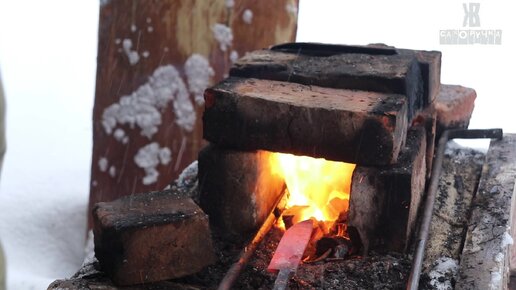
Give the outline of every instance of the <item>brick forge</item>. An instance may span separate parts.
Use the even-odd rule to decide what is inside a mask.
[[[137,283],[131,277],[137,271],[147,267],[146,260],[136,261],[130,268],[122,263],[129,253],[119,250],[109,255],[112,245],[125,250],[137,240],[147,238],[157,247],[176,252],[165,260],[153,259],[154,267],[146,272],[147,282],[179,277],[193,273],[213,262],[213,250],[209,238],[212,232],[225,237],[248,237],[259,228],[286,187],[284,180],[275,176],[268,161],[272,151],[357,164],[352,177],[348,226],[358,233],[354,238],[367,254],[367,250],[404,252],[409,248],[430,169],[438,124],[443,127],[466,128],[474,106],[464,109],[459,121],[447,122],[464,101],[472,103],[470,95],[455,91],[440,92],[440,52],[403,50],[382,46],[347,46],[293,43],[250,53],[235,63],[229,78],[205,91],[204,138],[211,143],[200,152],[198,160],[199,208],[195,208],[193,202],[174,199],[170,204],[190,204],[185,210],[193,214],[179,217],[175,211],[169,213],[174,218],[158,225],[153,224],[155,213],[146,206],[126,222],[123,214],[113,214],[134,201],[128,199],[118,203],[102,203],[94,212],[97,255],[104,269],[118,264],[117,272],[109,274],[122,284]],[[179,248],[168,249],[167,235],[148,235],[151,225],[173,235],[173,231],[198,232],[199,236],[185,235]],[[177,259],[197,261],[194,268],[171,262]],[[117,220],[106,221],[107,212]],[[169,192],[161,203],[175,195]],[[438,110],[446,99],[446,110]],[[207,227],[206,214],[211,227]]]
[[[236,62],[228,79],[205,91],[206,108],[203,116],[204,138],[212,143],[199,156],[201,206],[210,216],[210,222],[224,232],[240,235],[251,232],[260,226],[264,219],[255,213],[272,210],[266,206],[281,193],[280,189],[270,193],[263,203],[251,197],[260,196],[262,178],[271,174],[254,161],[267,152],[279,152],[357,164],[352,179],[348,226],[358,232],[355,238],[362,245],[365,253],[370,250],[403,252],[407,249],[413,233],[431,163],[436,132],[436,119],[435,106],[440,87],[440,52],[401,50],[384,46],[347,46],[301,43],[293,43],[251,53]],[[229,158],[237,155],[241,162],[225,162],[224,167],[209,160]],[[243,197],[253,201],[252,206],[234,203]]]

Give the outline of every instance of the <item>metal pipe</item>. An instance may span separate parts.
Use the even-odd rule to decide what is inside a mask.
[[[439,180],[442,170],[442,166],[446,145],[449,140],[454,138],[471,139],[485,138],[498,139],[504,138],[502,129],[487,129],[483,130],[479,129],[473,130],[466,130],[456,129],[454,130],[448,130],[444,131],[439,140],[432,171],[430,183],[427,192],[426,202],[423,213],[420,230],[419,230],[415,254],[412,262],[412,266],[407,288],[409,290],[416,290],[418,289],[423,259],[429,232]]]
[[[249,260],[252,256],[257,247],[274,224],[281,214],[283,209],[279,207],[285,195],[286,191],[287,191],[285,186],[282,194],[278,198],[274,205],[273,209],[256,234],[250,243],[243,249],[239,255],[238,261],[233,264],[228,271],[218,286],[218,290],[229,290],[232,286],[240,274],[243,269],[247,264]]]

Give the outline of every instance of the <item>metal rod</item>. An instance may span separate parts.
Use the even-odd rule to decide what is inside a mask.
[[[454,138],[473,139],[482,138],[501,139],[503,135],[502,129],[489,129],[483,130],[479,129],[473,130],[458,130],[448,130],[444,131],[439,140],[431,175],[430,185],[427,190],[427,195],[421,223],[421,227],[418,234],[416,249],[413,261],[410,275],[407,287],[408,290],[416,290],[418,289],[422,265],[425,250],[434,207],[435,199],[438,187],[439,180],[442,170],[442,166],[446,145],[449,140]]]
[[[233,264],[228,271],[218,286],[218,290],[229,290],[232,286],[249,260],[252,256],[257,247],[279,217],[283,209],[279,208],[279,206],[286,192],[286,188],[285,186],[282,193],[278,198],[274,205],[273,209],[256,234],[250,243],[243,249],[239,255],[238,261]]]

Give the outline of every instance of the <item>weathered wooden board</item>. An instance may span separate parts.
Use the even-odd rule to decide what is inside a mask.
[[[483,164],[485,159],[485,154],[468,148],[460,147],[455,143],[449,142],[443,159],[442,174],[440,178],[427,245],[423,262],[423,273],[429,279],[422,279],[421,283],[430,287],[425,289],[435,288],[439,285],[455,285],[456,268],[443,268],[442,264],[447,262],[451,265],[458,265],[462,251],[464,238],[466,234],[472,201],[479,182]]]
[[[277,0],[272,10],[269,2],[246,0],[110,0],[101,2],[100,12],[97,77],[93,118],[93,149],[91,175],[90,208],[98,201],[109,201],[128,194],[161,189],[177,177],[183,168],[197,158],[198,152],[203,145],[200,117],[203,109],[202,93],[205,87],[222,79],[228,71],[232,62],[247,52],[279,43],[293,41],[295,36],[297,19],[297,0]],[[89,221],[91,227],[91,214]]]
[[[510,247],[513,243],[511,232],[516,225],[512,224],[515,206],[516,178],[516,134],[505,134],[502,140],[492,140],[488,151],[477,193],[473,201],[472,211],[460,264],[459,274],[455,289],[506,289],[509,281],[509,269]]]
[[[232,77],[205,91],[206,109],[203,117],[204,137],[215,144],[241,150],[253,150],[258,149],[324,158],[332,160],[365,165],[384,165],[396,162],[401,146],[405,141],[407,126],[407,100],[402,95],[311,86],[294,83],[256,79],[245,79]]]

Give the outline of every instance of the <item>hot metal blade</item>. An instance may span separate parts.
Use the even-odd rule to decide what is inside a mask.
[[[307,221],[299,222],[287,230],[281,240],[267,269],[271,272],[275,272],[284,269],[289,269],[289,271],[295,272],[301,259],[307,245],[310,239],[313,228],[313,220],[305,220]]]

